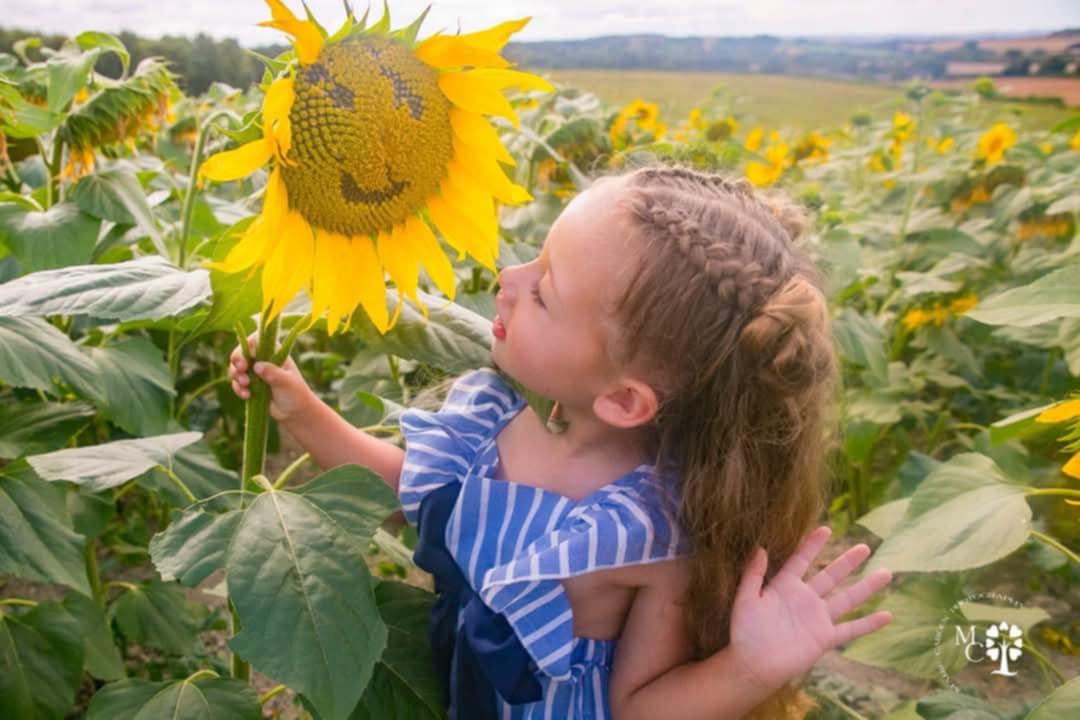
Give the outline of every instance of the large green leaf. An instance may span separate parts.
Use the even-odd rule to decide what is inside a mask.
[[[160,243],[160,235],[144,190],[133,173],[120,168],[112,168],[85,176],[71,187],[70,199],[89,215],[126,225],[135,225],[158,245],[158,251],[165,255],[165,248]]]
[[[1025,499],[1028,488],[1009,483],[993,461],[981,455],[967,453],[954,458],[936,469],[916,490],[904,518],[884,541],[865,568],[864,574],[885,566],[894,572],[956,571],[987,565],[1013,552],[1027,540],[1031,529],[1031,509]]]
[[[425,323],[423,316],[411,303],[406,302],[396,325],[384,335],[380,335],[372,322],[362,312],[358,312],[352,327],[372,350],[431,364],[455,374],[486,365],[490,362],[491,332],[491,321],[443,298],[418,291],[418,297],[429,309],[429,321]],[[397,303],[396,293],[387,293],[389,303]]]
[[[996,325],[1030,326],[1065,317],[1080,317],[1080,283],[1076,282],[1080,266],[1073,266],[1059,269],[1025,286],[1011,289],[982,301],[965,315],[980,322]]]
[[[147,582],[129,587],[109,608],[108,612],[128,640],[179,655],[189,654],[195,650],[199,643],[197,632],[206,609],[188,601],[181,586],[153,579]]]
[[[160,350],[150,341],[140,337],[128,337],[107,346],[90,348],[88,352],[98,367],[105,414],[111,421],[133,436],[165,434],[170,420],[170,403],[175,394],[171,373]]]
[[[26,271],[31,272],[82,264],[90,261],[100,225],[100,221],[82,212],[77,205],[67,202],[61,202],[44,211],[28,210],[16,205],[0,205],[0,243],[5,244],[18,259]]]
[[[225,567],[227,552],[244,513],[238,510],[219,514],[207,512],[199,507],[193,507],[181,512],[177,512],[165,531],[155,534],[149,544],[151,558],[161,577],[167,581],[176,580],[189,587],[195,587],[212,573]]]
[[[96,601],[82,594],[70,590],[63,599],[63,606],[79,623],[80,631],[84,644],[84,667],[92,676],[105,681],[119,680],[125,676],[125,667],[103,609]]]
[[[885,597],[876,610],[889,610],[893,617],[889,624],[878,630],[853,641],[842,652],[845,657],[868,665],[898,671],[920,678],[929,679],[939,677],[939,664],[950,674],[966,665],[963,647],[952,642],[952,637],[943,633],[952,631],[953,626],[964,618],[949,610],[956,600],[955,582],[920,580],[907,582],[903,587]],[[942,636],[938,636],[939,628],[944,628]]]
[[[60,271],[35,273],[0,286],[0,316],[55,315],[86,315],[94,318],[112,320],[156,320],[185,314],[209,298],[210,288],[207,271],[201,268],[186,273],[159,256],[149,256],[122,263],[68,267]]]
[[[860,517],[856,522],[869,530],[880,538],[887,538],[902,520],[911,502],[911,498],[903,498],[882,504]]]
[[[1059,720],[1065,718],[1073,718],[1080,717],[1080,677],[1075,677],[1059,687],[1037,705],[1027,716],[1024,720]]]
[[[18,615],[0,610],[0,703],[4,716],[21,720],[58,720],[65,717],[72,708],[81,677],[83,662],[83,642],[78,621],[57,603],[41,603],[28,612]]]
[[[374,589],[379,611],[389,631],[387,646],[361,699],[349,720],[380,720],[387,718],[418,720],[438,720],[445,717],[440,679],[434,674],[429,634],[430,612],[434,597],[431,593],[415,587],[395,582],[382,582]]]
[[[41,318],[0,317],[0,381],[16,387],[30,387],[56,395],[57,391],[53,378],[58,378],[83,393],[87,398],[98,399],[97,382],[97,369],[90,358],[62,332]]]
[[[76,36],[75,40],[79,47],[84,50],[99,48],[104,52],[113,52],[120,58],[122,65],[122,75],[126,75],[130,60],[130,55],[121,41],[117,38],[107,33],[94,31],[84,31]]]
[[[64,447],[70,438],[90,421],[97,412],[93,406],[83,402],[56,403],[39,401],[34,403],[0,402],[0,458],[15,458],[25,454],[46,452]]]
[[[195,674],[184,680],[169,682],[153,682],[132,678],[108,685],[96,693],[88,707],[86,720],[151,720],[160,718],[174,720],[261,720],[262,714],[256,690],[243,681]]]
[[[344,465],[325,472],[295,491],[324,512],[345,532],[351,534],[362,544],[366,544],[389,514],[401,506],[393,490],[374,472],[356,465]]]
[[[379,615],[364,559],[368,543],[350,531],[365,527],[370,518],[363,504],[347,503],[330,514],[320,504],[331,497],[345,497],[340,478],[324,487],[315,486],[311,494],[268,489],[248,507],[229,547],[226,573],[230,595],[241,618],[241,632],[228,642],[231,648],[255,667],[302,693],[313,703],[320,716],[331,720],[346,719],[360,698],[385,647],[387,631]],[[363,478],[371,473],[355,467],[345,470],[354,477],[354,498],[372,488]]]
[[[170,467],[172,457],[178,450],[199,440],[203,434],[196,432],[184,432],[137,439],[116,441],[99,445],[67,449],[41,455],[31,456],[26,459],[38,474],[45,480],[67,480],[97,491],[121,485],[155,466]]]
[[[91,593],[83,559],[83,538],[74,532],[66,509],[64,488],[47,483],[36,477],[23,461],[5,467],[0,473],[0,549],[0,571],[35,581],[65,584],[87,595]]]
[[[80,89],[86,87],[89,76],[101,52],[98,47],[82,52],[72,47],[66,47],[54,54],[47,60],[48,78],[47,105],[51,112],[63,112]]]

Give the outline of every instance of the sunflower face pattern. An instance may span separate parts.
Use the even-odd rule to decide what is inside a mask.
[[[519,204],[533,198],[507,176],[504,167],[516,164],[485,115],[502,116],[518,126],[517,114],[502,92],[511,89],[552,91],[552,86],[539,77],[511,69],[498,52],[529,19],[509,21],[479,32],[415,39],[419,22],[391,33],[388,15],[369,29],[349,15],[344,26],[330,37],[312,20],[299,20],[280,0],[267,0],[273,19],[262,24],[282,31],[292,37],[294,52],[284,71],[266,87],[262,113],[263,138],[206,159],[199,176],[221,182],[243,178],[264,165],[271,165],[261,212],[222,262],[206,265],[229,273],[247,270],[249,279],[260,268],[264,318],[273,319],[302,288],[312,297],[311,325],[326,313],[329,334],[348,328],[355,309],[360,305],[381,334],[393,327],[406,295],[428,316],[417,295],[420,267],[449,299],[454,299],[456,276],[439,240],[457,252],[458,262],[469,256],[494,273],[498,241],[496,202]],[[384,284],[387,274],[398,289],[398,306],[392,318],[388,315]]]
[[[326,48],[316,62],[298,71],[295,83],[295,99],[290,114],[293,140],[288,162],[281,169],[291,204],[315,227],[345,235],[372,234],[391,229],[396,222],[418,211],[439,188],[453,153],[449,102],[438,89],[437,74],[405,48],[385,38],[362,38]]]

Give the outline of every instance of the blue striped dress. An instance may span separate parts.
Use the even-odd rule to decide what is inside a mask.
[[[517,720],[609,718],[608,681],[617,642],[574,637],[572,609],[559,580],[592,571],[660,561],[687,553],[686,536],[679,531],[669,493],[661,491],[653,464],[644,464],[578,502],[552,491],[493,478],[499,461],[495,437],[527,403],[495,370],[484,368],[462,375],[454,384],[441,410],[434,413],[411,408],[401,415],[401,427],[407,445],[398,491],[405,515],[424,539],[424,501],[459,483],[434,544],[443,543],[473,598],[481,599],[485,610],[504,619],[527,654],[528,670],[538,682],[539,694],[535,701],[512,705],[493,689],[496,717]],[[454,691],[449,689],[451,717],[456,717]],[[466,612],[454,619],[460,629]]]

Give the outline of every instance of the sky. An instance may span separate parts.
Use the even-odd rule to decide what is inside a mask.
[[[469,32],[512,18],[532,16],[530,24],[514,38],[518,40],[568,39],[610,35],[657,33],[671,36],[824,35],[952,34],[1045,31],[1080,26],[1080,0],[805,0],[667,0],[646,3],[615,0],[446,0],[434,2],[421,31],[421,38],[437,30]],[[0,0],[0,27],[73,35],[88,29],[115,32],[128,29],[146,37],[207,33],[217,38],[232,37],[247,47],[282,42],[281,33],[256,25],[270,16],[263,0]],[[334,29],[344,18],[342,0],[309,0],[309,7],[323,25]],[[393,28],[410,23],[428,4],[426,0],[390,0]],[[285,0],[295,12],[303,13],[300,0]],[[359,15],[367,5],[366,0],[351,0]],[[373,1],[373,14],[381,16],[381,2]]]

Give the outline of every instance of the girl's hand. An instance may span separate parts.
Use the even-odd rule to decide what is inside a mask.
[[[270,415],[276,420],[284,422],[294,419],[316,402],[317,398],[307,385],[294,362],[290,356],[281,367],[268,362],[255,362],[254,372],[271,387]],[[247,363],[239,345],[231,353],[229,368],[229,375],[232,379],[231,387],[236,395],[243,399],[250,398],[250,377],[247,372]],[[256,334],[248,337],[249,347],[254,354],[256,343]]]
[[[745,568],[733,605],[730,644],[749,676],[770,692],[778,689],[790,679],[809,670],[821,656],[836,646],[879,629],[892,620],[891,612],[883,611],[839,624],[834,623],[891,581],[891,571],[883,568],[829,597],[825,597],[870,555],[870,548],[863,543],[852,547],[807,582],[802,578],[831,535],[831,528],[822,525],[808,535],[788,561],[762,591],[762,584],[767,566],[766,552],[760,546]]]

